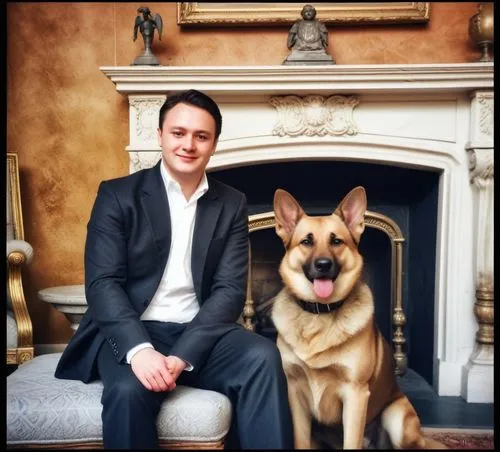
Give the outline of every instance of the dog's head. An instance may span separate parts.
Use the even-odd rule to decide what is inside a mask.
[[[359,185],[348,193],[330,216],[308,216],[292,195],[281,189],[276,190],[274,198],[274,208],[276,223],[276,232],[285,245],[286,253],[280,265],[280,274],[285,285],[300,299],[311,302],[330,303],[345,299],[349,294],[360,277],[364,261],[358,251],[358,244],[365,227],[364,216],[367,206],[365,189]]]

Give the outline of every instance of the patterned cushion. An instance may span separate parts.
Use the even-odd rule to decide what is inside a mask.
[[[87,384],[78,381],[56,379],[53,372],[62,353],[53,353],[39,356],[19,366],[19,368],[7,377],[7,445],[32,444],[61,444],[82,441],[102,441],[101,403],[102,383],[97,381]],[[226,435],[230,426],[232,408],[229,400],[226,396],[212,391],[179,386],[166,399],[160,411],[157,423],[160,440],[217,442]]]

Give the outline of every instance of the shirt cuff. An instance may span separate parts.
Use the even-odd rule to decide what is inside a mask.
[[[139,351],[146,348],[154,348],[152,344],[148,342],[146,342],[137,345],[127,352],[126,356],[126,360],[127,364],[130,364],[132,357]]]

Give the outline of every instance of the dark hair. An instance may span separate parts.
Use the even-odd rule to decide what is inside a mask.
[[[185,91],[177,92],[168,96],[165,102],[160,109],[159,116],[159,128],[162,130],[165,115],[175,106],[180,103],[189,104],[202,109],[206,111],[214,118],[216,127],[215,134],[215,139],[218,139],[221,132],[222,122],[222,115],[216,102],[209,96],[197,90],[192,89]]]

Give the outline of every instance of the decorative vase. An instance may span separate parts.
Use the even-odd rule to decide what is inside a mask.
[[[478,7],[478,13],[471,17],[469,24],[469,34],[472,40],[480,47],[482,54],[478,61],[481,62],[489,62],[493,61],[493,57],[490,51],[492,50],[494,35],[494,25],[493,2],[479,2]]]

